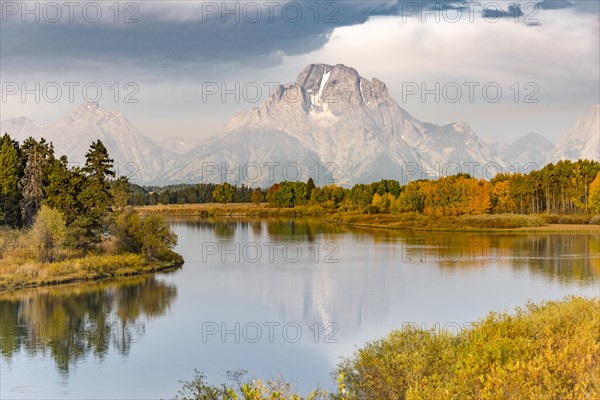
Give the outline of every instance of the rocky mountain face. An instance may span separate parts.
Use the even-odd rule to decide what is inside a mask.
[[[158,184],[174,183],[223,182],[264,186],[283,180],[307,180],[310,176],[319,184],[335,183],[347,185],[389,178],[404,181],[465,172],[480,177],[500,169],[513,170],[512,165],[534,163],[540,166],[564,158],[572,159],[587,158],[599,160],[599,106],[595,106],[589,116],[579,121],[574,129],[563,136],[556,147],[541,135],[530,133],[508,145],[498,141],[482,140],[465,122],[437,125],[419,121],[399,106],[389,94],[386,85],[376,78],[370,80],[360,76],[355,69],[343,65],[311,64],[299,74],[295,83],[276,87],[270,97],[258,107],[241,112],[231,118],[219,132],[205,139],[166,138],[157,143],[140,133],[122,113],[102,109],[95,103],[84,103],[53,124],[41,125],[23,117],[2,121],[0,129],[21,141],[30,136],[38,138],[42,136],[54,143],[57,154],[66,154],[72,162],[82,163],[89,144],[94,140],[102,139],[117,164],[118,172],[136,182]]]
[[[189,154],[197,154],[181,171],[173,171],[172,177],[178,179],[186,178],[206,156],[206,151],[221,155],[214,158],[226,161],[227,167],[250,160],[259,164],[266,160],[277,162],[273,155],[282,153],[282,144],[294,146],[291,150],[295,156],[287,159],[298,164],[305,180],[315,162],[326,171],[325,175],[342,184],[372,181],[386,177],[404,181],[454,172],[458,168],[464,172],[471,172],[467,168],[477,165],[472,171],[477,175],[481,174],[481,166],[491,162],[503,163],[490,147],[478,138],[465,122],[440,126],[421,122],[402,109],[389,94],[386,85],[375,78],[371,80],[361,77],[355,69],[342,65],[311,64],[297,76],[296,83],[278,86],[267,100],[257,108],[239,113],[227,122],[219,134]],[[234,150],[230,151],[221,146],[226,140],[234,144]],[[259,139],[267,133],[273,141],[263,142]],[[241,158],[238,154],[250,155]],[[304,163],[308,158],[310,165]]]
[[[203,143],[203,139],[196,138],[174,137],[170,137],[166,138],[160,139],[156,141],[159,146],[171,153],[182,154],[188,152],[190,149]]]
[[[556,146],[551,152],[547,160],[549,162],[554,162],[563,159],[573,160],[582,159],[588,159],[600,161],[600,104],[592,107],[590,114],[577,122],[575,128],[565,133],[559,140]]]

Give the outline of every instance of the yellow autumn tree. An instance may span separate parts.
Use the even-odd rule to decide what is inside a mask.
[[[600,214],[600,171],[590,185],[589,192],[589,208],[592,213]]]
[[[488,212],[491,210],[490,183],[483,179],[478,181],[474,179],[470,179],[469,182],[470,186],[469,195],[469,206],[468,213],[473,214],[483,214]]]
[[[389,213],[391,205],[395,198],[394,196],[388,193],[381,195],[377,194],[379,193],[375,193],[373,197],[372,204],[373,205],[377,207],[379,211],[379,213]]]
[[[495,200],[495,208],[497,212],[503,213],[510,212],[514,212],[516,208],[515,202],[511,196],[511,183],[508,179],[497,183],[493,186],[492,192]]]

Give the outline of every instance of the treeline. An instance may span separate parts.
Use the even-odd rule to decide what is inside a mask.
[[[131,186],[125,177],[116,177],[111,159],[105,146],[100,140],[93,142],[86,153],[84,167],[70,166],[66,156],[57,157],[52,144],[43,139],[28,138],[21,144],[5,133],[0,139],[0,221],[4,230],[17,229],[22,232],[21,243],[14,243],[12,248],[27,245],[35,246],[38,260],[49,261],[67,257],[65,249],[78,250],[89,252],[102,243],[113,243],[119,250],[144,254],[148,260],[159,259],[170,259],[176,256],[171,250],[177,240],[166,224],[154,216],[143,221],[129,210],[125,209],[131,198]]]
[[[211,183],[203,183],[199,184],[185,184],[171,185],[162,187],[158,186],[147,186],[131,185],[131,194],[130,205],[181,204],[213,203],[218,201],[214,197],[213,193],[218,185]],[[240,186],[231,186],[234,190],[230,202],[241,203],[251,203],[252,188],[244,185]]]
[[[255,189],[250,199],[255,203],[266,201],[271,207],[287,207],[317,205],[328,209],[354,210],[358,209],[368,214],[415,212],[434,217],[473,214],[509,213],[522,214],[577,214],[600,213],[600,162],[585,160],[575,161],[561,161],[556,164],[550,164],[538,171],[533,171],[528,174],[516,173],[502,173],[489,180],[474,178],[465,173],[432,180],[419,180],[403,185],[394,180],[383,180],[369,184],[358,184],[348,189],[333,184],[317,188],[311,178],[306,182],[279,182],[265,190]],[[213,195],[215,201],[226,203],[233,201],[232,186],[226,183],[216,186]]]

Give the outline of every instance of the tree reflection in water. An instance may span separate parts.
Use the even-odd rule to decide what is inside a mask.
[[[176,286],[160,281],[154,276],[141,276],[115,280],[36,289],[0,294],[0,321],[1,325],[0,348],[4,360],[10,362],[14,354],[22,350],[29,356],[33,356],[50,354],[60,372],[66,374],[74,364],[92,354],[102,360],[112,347],[121,355],[128,355],[132,345],[143,337],[145,328],[144,320],[164,315],[177,295]]]

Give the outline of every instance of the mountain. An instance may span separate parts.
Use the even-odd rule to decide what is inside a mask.
[[[545,137],[536,133],[528,133],[511,143],[500,151],[500,157],[504,160],[511,170],[518,171],[531,170],[532,165],[537,168],[541,168],[545,165],[550,153],[554,149],[554,144]]]
[[[187,159],[184,166],[169,172],[164,178],[168,182],[211,183],[228,182],[238,184],[247,184],[253,186],[266,186],[284,180],[306,180],[310,177],[321,183],[327,182],[317,177],[325,177],[323,169],[316,154],[303,146],[298,140],[279,131],[260,130],[255,132],[236,131],[218,135],[202,145],[197,147],[183,159]]]
[[[389,94],[386,85],[376,78],[369,80],[360,76],[355,69],[343,65],[311,64],[298,75],[295,83],[277,86],[270,97],[258,107],[237,114],[227,122],[219,133],[187,154],[189,160],[185,166],[169,175],[173,179],[190,179],[209,155],[212,162],[222,165],[222,169],[230,169],[249,162],[261,165],[267,162],[280,162],[281,155],[291,151],[291,155],[282,158],[295,163],[305,178],[315,163],[331,174],[341,185],[390,178],[404,181],[444,173],[448,165],[452,164],[451,174],[458,168],[465,172],[466,162],[482,166],[490,162],[503,163],[494,151],[463,122],[441,126],[419,121],[399,106]],[[481,175],[481,168],[475,168],[475,175]]]
[[[562,159],[567,160],[588,159],[600,161],[600,104],[593,106],[589,115],[577,121],[575,128],[565,133],[559,140],[556,146],[552,151],[547,162],[555,162]]]
[[[6,120],[0,122],[0,131],[9,133],[13,138],[22,141],[30,136],[37,138],[43,137],[54,144],[56,155],[67,155],[70,162],[82,164],[85,162],[85,155],[92,141],[100,139],[106,146],[111,156],[115,161],[115,168],[118,174],[127,176],[134,183],[145,183],[158,182],[167,171],[175,167],[177,159],[174,154],[162,148],[139,132],[122,113],[116,111],[103,109],[96,103],[85,103],[68,113],[53,124],[41,125],[22,117]]]
[[[156,141],[159,146],[171,153],[182,154],[188,152],[192,148],[199,145],[204,142],[204,139],[193,138],[175,137],[169,137],[167,138],[160,139]]]
[[[564,135],[555,147],[545,138],[531,132],[508,145],[502,142],[481,139],[464,121],[440,125],[420,121],[405,110],[391,97],[385,84],[376,78],[365,79],[353,68],[344,65],[310,64],[299,74],[295,83],[277,86],[269,97],[258,107],[236,113],[217,133],[203,139],[170,138],[155,142],[138,131],[121,112],[100,108],[97,103],[85,103],[68,113],[55,123],[42,125],[23,117],[0,121],[0,129],[21,141],[30,136],[38,138],[42,136],[54,143],[57,154],[66,154],[72,162],[83,163],[85,154],[92,140],[102,139],[117,164],[117,172],[136,183],[153,184],[216,182],[227,181],[231,183],[265,187],[282,180],[307,180],[310,176],[319,185],[336,182],[343,185],[376,181],[384,178],[405,181],[466,172],[478,177],[492,175],[501,170],[513,170],[516,163],[522,166],[532,161],[540,166],[564,158],[573,159],[584,158],[599,159],[599,106],[595,106],[589,116],[579,121],[574,129]]]

